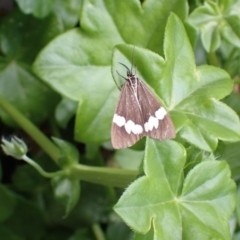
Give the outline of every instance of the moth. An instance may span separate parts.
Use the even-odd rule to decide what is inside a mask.
[[[119,149],[129,147],[134,144],[144,136],[147,136],[156,139],[162,140],[174,138],[176,135],[175,129],[171,119],[169,115],[165,109],[156,97],[147,86],[147,85],[140,80],[138,78],[127,66],[122,63],[119,64],[123,65],[127,70],[127,77],[122,76],[117,72],[121,77],[123,77],[126,81],[122,87],[120,97],[114,114],[112,123],[111,136],[112,144],[115,149]]]

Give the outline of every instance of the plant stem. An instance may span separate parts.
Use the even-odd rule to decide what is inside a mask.
[[[22,158],[22,160],[23,160],[29,164],[37,170],[40,174],[41,175],[47,178],[50,178],[58,176],[62,176],[64,174],[63,171],[59,171],[51,173],[49,173],[42,169],[38,164],[28,157],[29,156],[24,155]]]
[[[97,240],[106,240],[105,236],[104,235],[102,230],[98,224],[93,224],[92,227],[93,232]]]
[[[12,118],[25,132],[29,134],[45,152],[56,162],[59,157],[60,153],[59,149],[37,128],[34,124],[30,121],[19,111],[3,98],[0,95],[0,107],[2,107]]]
[[[86,181],[98,184],[123,188],[127,187],[129,184],[135,180],[138,174],[138,171],[128,170],[119,169],[104,167],[91,167],[79,164],[78,165],[72,166],[70,175],[74,177],[74,176]]]
[[[218,66],[218,62],[216,54],[216,52],[211,52],[208,54],[209,62],[210,64],[214,66]]]
[[[119,169],[104,167],[92,167],[79,164],[74,166],[70,169],[71,175],[82,180],[98,184],[117,187],[127,187],[131,182],[135,180],[138,174],[138,171],[127,170]],[[0,96],[0,105],[13,119],[18,125],[30,135],[47,154],[56,162],[60,154],[60,150],[30,121],[21,113],[9,103]],[[33,161],[26,156],[23,160],[24,160],[34,167],[41,174],[46,177],[52,177],[57,174],[45,172],[42,168]],[[61,172],[57,172],[58,175]]]

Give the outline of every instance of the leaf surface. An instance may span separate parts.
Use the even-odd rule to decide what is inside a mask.
[[[82,5],[80,22],[81,28],[72,30],[65,33],[60,36],[53,41],[40,53],[34,64],[34,70],[45,82],[62,95],[75,101],[80,101],[76,120],[75,133],[75,137],[78,141],[87,142],[99,142],[108,141],[110,137],[110,127],[114,109],[118,96],[118,91],[112,80],[111,71],[111,62],[112,50],[115,45],[122,43],[128,43],[154,50],[155,52],[162,53],[162,46],[165,24],[170,11],[175,11],[183,20],[187,13],[187,5],[185,0],[172,0],[167,3],[163,0],[159,1],[150,0],[143,3],[137,0],[125,0],[121,1],[97,0],[91,1],[85,0]]]
[[[189,240],[194,236],[194,239],[230,239],[229,225],[227,220],[231,215],[235,206],[235,184],[230,177],[230,171],[228,165],[223,161],[205,161],[195,166],[184,179],[183,173],[186,157],[186,153],[183,147],[179,144],[173,141],[156,141],[148,138],[144,164],[144,168],[146,176],[141,177],[131,184],[115,206],[115,210],[132,229],[141,234],[148,234],[151,228],[153,230],[154,240],[172,240],[180,239]]]
[[[176,15],[172,14],[169,18],[165,32],[165,42],[164,46],[165,58],[163,58],[153,52],[136,47],[134,49],[134,65],[137,70],[137,75],[139,79],[147,83],[152,90],[159,97],[161,102],[169,112],[174,122],[175,127],[179,134],[179,136],[195,146],[206,151],[212,151],[217,147],[218,139],[226,141],[239,141],[240,137],[240,123],[237,114],[230,108],[219,100],[231,93],[233,84],[231,79],[227,72],[221,69],[211,66],[204,65],[196,67],[190,42],[189,42],[183,25]],[[118,45],[113,56],[113,76],[118,86],[120,86],[120,78],[116,71],[120,70],[120,74],[126,76],[119,66],[119,61],[131,67],[133,46]]]

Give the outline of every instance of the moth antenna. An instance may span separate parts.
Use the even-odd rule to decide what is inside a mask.
[[[135,75],[137,75],[137,66],[135,69]]]
[[[130,73],[132,73],[130,69],[124,64],[119,62],[119,64],[123,65]]]
[[[134,59],[135,47],[135,46],[133,47],[132,58],[131,71],[132,74],[133,61]]]
[[[134,54],[135,46],[133,46],[131,71],[125,64],[118,62],[127,69],[127,76],[123,76],[117,71],[116,71],[119,76],[126,80],[121,91],[119,100],[113,117],[111,133],[112,145],[115,149],[119,149],[129,147],[133,145],[144,136],[150,137],[154,139],[163,140],[174,138],[176,137],[176,133],[175,128],[170,116],[162,105],[147,86],[132,73],[133,67],[135,72],[137,73],[137,67],[133,66]]]
[[[116,71],[118,75],[127,81],[128,79],[123,76],[117,71]]]

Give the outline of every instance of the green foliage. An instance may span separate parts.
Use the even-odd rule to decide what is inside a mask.
[[[54,190],[54,194],[57,200],[58,200],[63,203],[66,208],[66,215],[70,214],[69,213],[75,206],[78,201],[80,193],[79,179],[72,179],[64,177],[58,177],[58,176],[52,179],[52,183]]]
[[[205,0],[204,5],[197,8],[192,12],[189,18],[189,22],[197,28],[201,30],[201,36],[203,45],[207,52],[217,51],[215,50],[220,47],[221,43],[221,39],[225,40],[231,44],[235,47],[240,47],[240,23],[239,12],[240,6],[239,1],[230,0],[226,1],[218,0],[220,1]]]
[[[46,18],[41,21],[30,16],[24,15],[15,9],[13,12],[6,16],[6,18],[1,21],[0,30],[0,35],[1,39],[0,46],[1,50],[0,63],[0,95],[7,100],[35,123],[39,123],[50,116],[49,115],[59,99],[58,95],[38,79],[36,75],[32,72],[31,65],[37,54],[52,38],[61,33],[62,27],[56,16],[52,15]],[[14,120],[0,108],[0,117],[7,125],[14,125]]]
[[[182,146],[173,141],[157,142],[150,139],[147,143],[144,162],[144,167],[146,176],[140,178],[130,185],[124,193],[115,207],[115,211],[123,218],[130,227],[141,233],[146,234],[153,226],[154,234],[154,239],[176,239],[181,236],[185,239],[202,239],[208,239],[208,236],[214,236],[219,239],[230,239],[228,227],[228,221],[226,221],[231,215],[235,205],[235,183],[230,178],[230,171],[226,162],[210,161],[203,162],[194,167],[185,178],[183,173],[186,157],[186,152]],[[175,226],[171,228],[165,226]]]
[[[162,43],[165,24],[170,11],[176,9],[176,12],[183,18],[186,14],[186,8],[185,1],[171,2],[165,6],[157,1],[150,1],[145,4],[145,11],[141,11],[141,5],[139,1],[132,1],[127,4],[121,1],[107,1],[107,8],[103,1],[95,2],[94,12],[89,1],[82,5],[80,22],[82,28],[73,30],[61,35],[49,44],[41,53],[37,58],[34,64],[34,70],[45,82],[62,95],[73,100],[78,101],[81,99],[77,113],[75,131],[75,137],[78,141],[85,142],[101,142],[109,140],[109,127],[111,124],[112,116],[118,96],[118,90],[112,81],[111,72],[111,62],[112,50],[115,45],[121,43],[133,43],[139,46],[146,47],[157,52],[162,52]],[[123,15],[127,17],[128,21],[122,21]],[[119,14],[115,14],[116,8]],[[131,22],[131,24],[124,24],[127,22]],[[97,124],[101,121],[101,125]],[[134,32],[134,38],[132,32]]]
[[[210,66],[201,66],[196,68],[193,53],[185,31],[183,26],[175,16],[171,15],[166,27],[164,45],[165,60],[158,55],[146,50],[142,50],[138,59],[138,49],[135,50],[135,64],[139,67],[138,74],[144,80],[152,87],[161,99],[163,104],[171,111],[174,124],[181,137],[192,144],[204,150],[209,151],[214,150],[217,145],[217,139],[221,139],[227,141],[237,141],[240,137],[240,128],[238,116],[228,107],[217,100],[223,98],[231,92],[232,86],[232,82],[228,74],[221,69]],[[128,62],[122,56],[128,52],[128,59],[131,59],[131,47],[120,46],[118,48],[119,53],[114,52],[113,59],[113,66],[117,66],[117,61],[124,62]],[[118,75],[113,71],[116,80]]]
[[[12,240],[91,239],[105,240],[130,239],[138,240],[205,239],[239,240],[240,224],[240,196],[239,191],[240,169],[240,120],[239,88],[240,72],[240,0],[207,0],[203,2],[180,0],[124,0],[120,1],[104,0],[58,0],[44,1],[16,0],[13,9],[0,19],[0,116],[1,122],[2,148],[5,153],[22,161],[15,161],[1,154],[0,175],[0,238]],[[132,67],[139,79],[145,82],[169,113],[173,121],[177,135],[176,139],[165,141],[144,138],[131,148],[114,151],[110,142],[111,123],[123,81],[117,72],[126,77],[126,72],[119,62]],[[22,139],[15,137],[8,138],[7,134],[24,135]],[[199,61],[207,64],[198,65]]]

